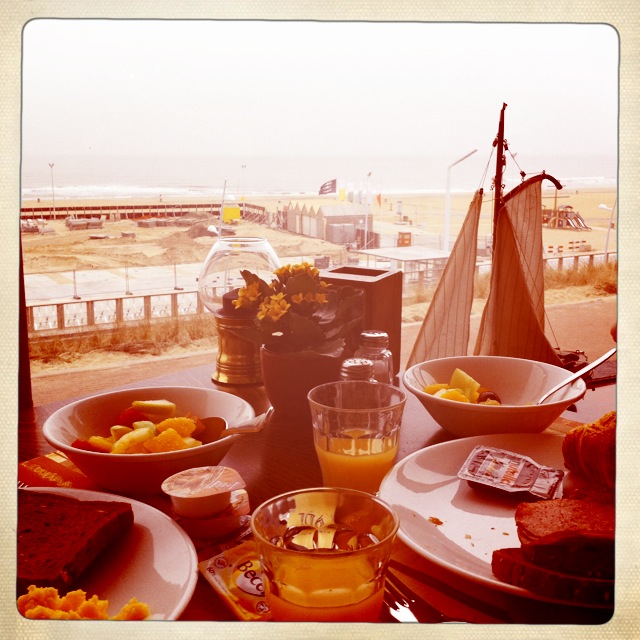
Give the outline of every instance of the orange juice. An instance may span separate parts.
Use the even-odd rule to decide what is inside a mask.
[[[351,604],[343,604],[343,597],[350,594],[340,593],[340,590],[327,591],[323,593],[316,592],[309,594],[307,601],[311,604],[301,604],[289,601],[269,593],[267,598],[274,620],[286,621],[351,622],[369,622],[378,620],[383,600],[384,592],[381,588],[359,602]]]
[[[370,437],[369,432],[361,431],[357,433],[351,432],[343,434],[350,437],[329,437],[315,433],[315,447],[322,473],[324,486],[346,487],[374,493],[378,491],[382,479],[391,468],[397,453],[397,439],[391,435],[380,438]]]
[[[323,488],[317,487],[282,494],[266,501],[253,512],[251,524],[263,571],[265,593],[273,619],[299,621],[377,621],[384,593],[384,579],[399,521],[392,508],[374,495],[346,488]]]
[[[313,552],[291,551],[286,562],[278,562],[277,566],[266,567],[266,575],[273,574],[273,580],[265,580],[266,597],[274,619],[292,621],[375,621],[378,617],[384,593],[378,570],[379,563],[384,562],[376,545],[377,540],[369,538],[370,547],[351,552],[336,551],[334,543],[327,548]],[[291,538],[286,533],[283,539],[285,548],[299,547],[304,540],[295,536]],[[338,530],[348,530],[345,525],[333,525],[324,529],[326,533],[333,526],[337,526]],[[291,532],[303,530],[313,531],[315,527],[297,527]],[[349,530],[350,534],[356,534],[356,530]]]

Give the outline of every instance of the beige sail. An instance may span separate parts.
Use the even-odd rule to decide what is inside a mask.
[[[475,355],[497,355],[530,359],[562,366],[562,362],[544,333],[544,269],[541,213],[541,179],[550,176],[541,175],[524,182],[505,197],[496,221],[489,297],[485,306],[474,352]]]
[[[523,182],[505,197],[496,221],[490,292],[484,310],[473,355],[496,355],[532,359],[562,366],[561,361],[544,333],[544,269],[541,214],[541,183],[544,178],[550,179],[560,187],[553,177],[542,174]],[[470,322],[477,254],[477,237],[482,198],[482,189],[474,195],[466,217],[418,334],[406,367],[426,360],[469,354]]]
[[[477,241],[479,221],[482,202],[482,188],[475,193],[469,208],[466,217],[436,289],[415,342],[407,364],[407,368],[419,362],[448,356],[467,355],[469,346],[469,324],[474,292],[474,278],[477,255]]]

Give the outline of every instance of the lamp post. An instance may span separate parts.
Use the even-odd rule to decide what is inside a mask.
[[[242,172],[242,195],[241,193],[242,199],[242,214],[243,220],[245,217],[245,174],[246,164],[242,164],[241,166]]]
[[[51,171],[51,178],[52,200],[52,218],[55,219],[55,201],[54,184],[54,180],[53,171],[54,163],[48,163],[50,167]]]
[[[367,184],[366,182],[367,192],[366,196],[367,202],[367,210],[365,214],[365,228],[364,249],[366,249],[368,245],[368,221],[371,214],[370,184],[370,179],[372,172],[367,173]]]
[[[222,236],[223,219],[224,215],[224,208],[227,182],[225,178],[223,187],[219,219],[219,228],[218,237],[221,238]]]
[[[450,227],[450,176],[452,168],[477,152],[477,149],[474,150],[468,153],[448,166],[447,171],[446,188],[445,211],[444,228],[441,240],[441,249],[447,251],[448,250]]]
[[[606,236],[604,253],[605,257],[605,263],[609,262],[608,261],[608,249],[611,229],[613,222],[613,218],[616,205],[616,201],[614,201],[614,206],[610,207],[605,204],[600,204],[598,208],[610,211],[611,213]]]

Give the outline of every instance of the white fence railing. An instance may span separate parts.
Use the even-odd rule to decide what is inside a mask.
[[[62,333],[106,327],[125,322],[148,321],[207,313],[198,296],[197,286],[174,290],[140,294],[119,294],[91,299],[60,300],[34,303],[27,303],[27,320],[29,332],[54,333]],[[617,260],[617,252],[591,252],[586,254],[560,255],[545,258],[547,266],[556,269],[576,269],[586,266]],[[403,274],[403,296],[410,297],[418,291],[436,285],[442,271],[435,273],[433,269],[422,271],[410,271]],[[477,263],[476,269],[479,274],[489,271],[491,266],[490,260]]]

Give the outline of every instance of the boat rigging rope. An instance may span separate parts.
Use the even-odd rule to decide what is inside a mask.
[[[495,147],[492,146],[491,152],[486,165],[480,181],[478,189],[483,188],[484,188],[485,183],[488,171],[491,164],[492,159]],[[492,190],[494,186],[492,183]]]

